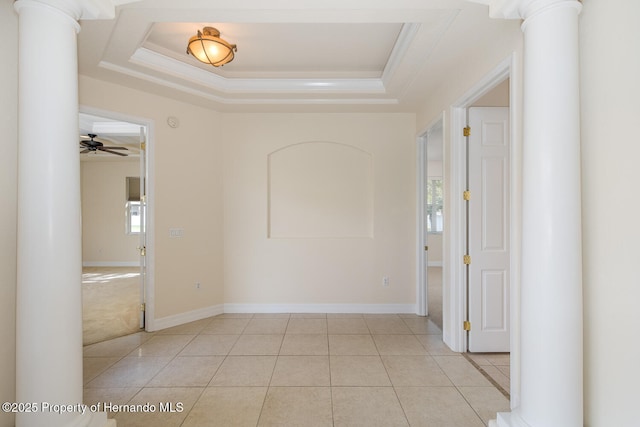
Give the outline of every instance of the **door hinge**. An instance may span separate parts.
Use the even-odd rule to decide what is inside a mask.
[[[140,305],[140,311],[145,312],[146,310],[146,305],[147,304],[143,303],[141,304]]]
[[[469,190],[465,190],[463,193],[463,198],[465,201],[469,201],[471,196],[471,194]]]
[[[463,128],[463,136],[467,137],[470,136],[471,128],[468,126]]]
[[[464,255],[463,258],[463,263],[466,265],[470,265],[471,263],[471,256],[469,255]]]
[[[147,150],[146,149],[146,142],[141,142],[140,145],[140,149],[143,151]]]
[[[424,250],[427,251],[428,251],[429,246],[428,248],[428,246],[424,246]]]
[[[138,247],[139,252],[140,256],[146,256],[146,246],[141,246],[143,247]]]
[[[471,329],[471,323],[468,321],[464,321],[463,325],[463,329],[466,331],[470,331]]]
[[[141,195],[140,198],[141,203],[144,203],[142,204],[146,203],[146,195]]]

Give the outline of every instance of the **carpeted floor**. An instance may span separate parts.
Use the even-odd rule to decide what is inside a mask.
[[[84,267],[83,272],[82,286],[83,302],[83,343],[86,345],[130,334],[139,331],[140,287],[140,273],[138,267]]]

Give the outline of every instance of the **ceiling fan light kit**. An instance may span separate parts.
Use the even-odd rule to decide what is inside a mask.
[[[230,62],[234,59],[234,54],[237,50],[236,44],[231,44],[220,37],[220,33],[215,27],[204,27],[202,31],[198,30],[197,35],[190,38],[187,48],[187,53],[192,55],[201,62],[218,67]]]
[[[97,136],[96,134],[87,134],[87,137],[91,139],[88,141],[80,140],[80,148],[82,148],[79,154],[92,153],[96,153],[100,151],[121,156],[128,156],[128,154],[119,152],[113,150],[129,150],[125,147],[105,146],[102,142],[94,140]]]

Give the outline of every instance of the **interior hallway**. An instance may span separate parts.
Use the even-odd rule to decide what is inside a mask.
[[[427,318],[412,315],[324,314],[225,314],[154,333],[139,333],[88,346],[84,350],[84,403],[110,402],[115,405],[154,403],[158,409],[155,413],[110,413],[120,426],[294,426],[407,426],[472,427],[486,425],[498,411],[509,410],[509,400],[460,354],[450,351],[442,342],[440,328]],[[160,413],[159,402],[185,405],[182,412]]]

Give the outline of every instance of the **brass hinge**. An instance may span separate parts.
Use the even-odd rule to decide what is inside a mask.
[[[471,256],[469,255],[464,255],[463,257],[463,261],[465,265],[470,265],[471,263]]]
[[[465,190],[463,193],[463,198],[465,201],[469,201],[471,196],[471,194],[469,190]]]
[[[471,329],[471,323],[468,321],[464,321],[463,325],[463,329],[466,331],[470,331]]]
[[[424,249],[426,251],[428,251],[428,246],[425,246]]]
[[[140,145],[140,149],[143,151],[147,150],[146,149],[146,142],[141,142]]]
[[[146,305],[147,304],[143,303],[141,304],[140,305],[140,311],[145,312],[146,310]]]
[[[146,246],[141,246],[143,247],[138,247],[139,252],[140,256],[146,256]]]
[[[463,136],[467,137],[470,136],[471,129],[468,125],[467,127],[463,128]]]

